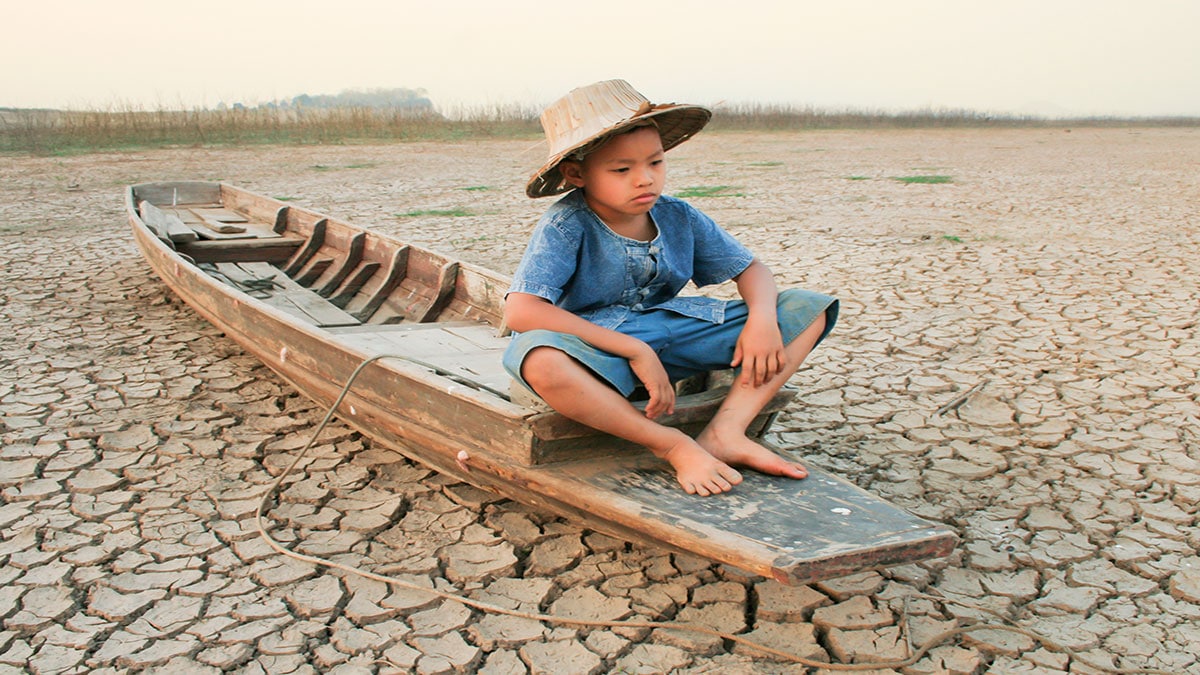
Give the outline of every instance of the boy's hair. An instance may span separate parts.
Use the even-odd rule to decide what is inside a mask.
[[[665,151],[687,140],[705,126],[711,117],[711,112],[702,106],[683,104],[653,104],[623,80],[607,80],[576,89],[546,108],[540,117],[549,145],[548,161],[528,180],[526,191],[528,196],[534,198],[559,194],[574,188],[562,175],[558,168],[563,159],[581,159],[615,135],[650,123],[658,129]]]

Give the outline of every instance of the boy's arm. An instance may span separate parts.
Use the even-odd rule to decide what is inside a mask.
[[[653,419],[664,413],[674,413],[675,393],[666,372],[656,354],[648,344],[636,338],[599,326],[553,304],[543,298],[531,294],[512,292],[505,299],[505,322],[508,327],[517,332],[542,329],[571,334],[599,349],[627,359],[635,374],[646,388],[650,398],[645,410],[646,417]]]
[[[734,279],[739,293],[748,306],[749,314],[746,324],[739,337],[731,365],[735,367],[741,365],[744,376],[743,384],[757,387],[771,379],[783,369],[786,363],[786,355],[777,319],[776,305],[778,293],[770,268],[756,259]]]

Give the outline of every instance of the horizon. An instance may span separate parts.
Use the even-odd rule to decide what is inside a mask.
[[[1117,0],[1015,0],[1002,6],[984,6],[944,0],[915,0],[902,6],[868,0],[852,0],[832,6],[808,1],[744,0],[736,4],[698,0],[685,8],[647,7],[625,0],[615,0],[601,13],[581,5],[546,7],[523,2],[502,6],[482,0],[414,6],[348,0],[335,9],[315,0],[210,1],[203,11],[140,0],[116,0],[101,4],[48,0],[25,7],[10,22],[0,58],[23,65],[0,72],[0,108],[98,111],[106,108],[211,109],[221,102],[251,106],[300,95],[332,95],[344,90],[422,89],[441,111],[519,106],[538,109],[575,87],[603,79],[624,78],[654,102],[690,102],[708,106],[773,105],[832,112],[855,111],[889,114],[931,110],[968,111],[984,115],[1051,118],[1129,118],[1200,117],[1200,43],[1189,34],[1200,21],[1200,2],[1161,0],[1138,8]]]

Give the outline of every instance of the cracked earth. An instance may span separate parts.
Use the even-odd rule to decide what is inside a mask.
[[[767,261],[781,284],[837,294],[844,309],[837,329],[793,381],[802,394],[774,426],[773,441],[962,536],[952,556],[791,588],[696,558],[624,543],[440,476],[333,423],[270,510],[280,540],[293,549],[513,608],[601,619],[663,619],[701,624],[835,665],[897,659],[944,630],[986,622],[1019,626],[1030,635],[992,630],[953,636],[902,673],[1099,673],[1110,667],[1200,674],[1200,399],[1197,309],[1200,305],[1200,129],[1071,129],[704,134],[670,153],[669,192],[725,187],[694,201]],[[0,651],[0,673],[452,673],[803,673],[811,670],[700,634],[644,629],[578,629],[483,613],[463,605],[281,557],[258,538],[253,521],[259,498],[306,440],[323,413],[175,299],[141,260],[128,233],[120,191],[126,183],[183,179],[221,180],[362,224],[505,273],[511,272],[543,203],[523,197],[523,178],[542,158],[525,140],[397,145],[172,149],[53,158],[8,156],[0,164]],[[937,175],[949,183],[904,182],[898,178]]]

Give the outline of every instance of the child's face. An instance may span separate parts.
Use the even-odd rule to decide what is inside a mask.
[[[641,127],[633,131],[613,137],[598,149],[586,156],[582,162],[565,162],[560,166],[564,176],[572,185],[585,188],[585,197],[588,204],[605,222],[611,224],[624,223],[644,215],[653,207],[663,190],[666,171],[664,152],[658,130],[653,127]]]

